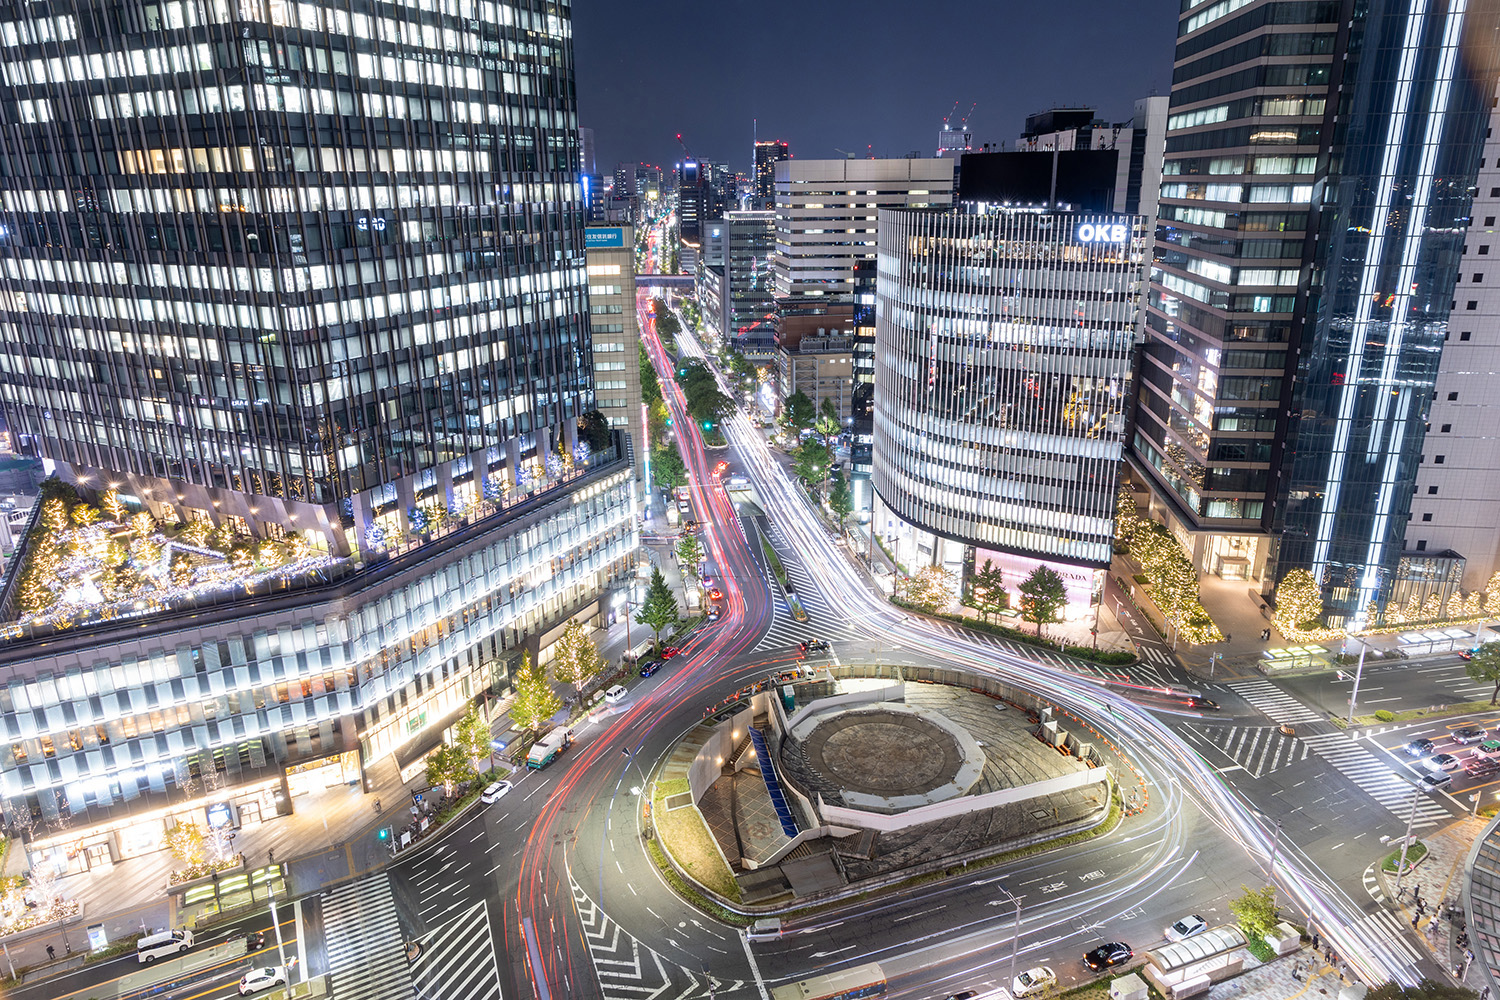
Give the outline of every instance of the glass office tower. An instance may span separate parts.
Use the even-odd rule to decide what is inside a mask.
[[[0,285],[0,397],[23,450],[52,460],[64,476],[87,485],[110,481],[157,513],[241,518],[256,533],[267,523],[311,529],[339,554],[406,532],[405,511],[434,500],[461,508],[479,498],[486,476],[516,483],[526,467],[572,447],[574,418],[590,407],[577,131],[566,4],[469,0],[363,5],[275,0],[74,1],[47,5],[0,3]]]
[[[1385,598],[1397,560],[1459,262],[1495,68],[1491,41],[1500,4],[1420,1],[1254,3],[1186,0],[1181,14],[1162,189],[1156,275],[1150,299],[1133,449],[1136,466],[1153,490],[1153,507],[1190,545],[1203,572],[1251,579],[1267,593],[1288,569],[1303,566],[1320,575],[1334,624]]]

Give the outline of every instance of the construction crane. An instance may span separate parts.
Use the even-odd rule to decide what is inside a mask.
[[[676,138],[684,152],[686,161],[696,162],[696,159],[690,151],[685,142],[681,133],[677,133]]]

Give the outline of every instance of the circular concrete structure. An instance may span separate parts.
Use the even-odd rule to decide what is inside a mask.
[[[982,773],[985,758],[982,750],[967,731],[935,713],[897,703],[881,702],[819,714],[807,730],[799,734],[801,750],[809,765],[829,782],[839,786],[845,803],[885,811],[899,810],[967,794]]]

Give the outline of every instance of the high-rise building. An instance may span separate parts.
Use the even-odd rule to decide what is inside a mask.
[[[778,351],[800,352],[803,337],[811,337],[835,351],[852,354],[851,375],[856,381],[873,381],[873,324],[858,327],[870,335],[856,337],[856,263],[874,259],[878,211],[887,208],[916,208],[948,206],[954,201],[954,159],[884,159],[788,160],[776,164],[776,247],[773,265],[776,281]],[[863,293],[873,297],[873,288]]]
[[[65,0],[44,9],[12,5],[2,22],[0,159],[6,164],[0,248],[0,401],[24,448],[103,506],[107,523],[145,509],[170,528],[137,517],[129,564],[91,534],[92,564],[61,543],[67,522],[28,537],[28,555],[50,572],[29,586],[6,579],[0,608],[24,613],[0,632],[7,688],[0,717],[14,744],[0,763],[6,817],[37,816],[31,850],[105,862],[161,848],[167,818],[205,806],[204,789],[244,824],[290,811],[297,791],[366,779],[374,766],[411,769],[483,691],[503,692],[522,652],[540,655],[563,620],[600,614],[607,587],[634,568],[634,479],[616,434],[588,435],[578,420],[594,408],[571,46],[567,9],[533,0],[456,0],[439,8],[385,5],[379,14],[316,4],[93,4]]]
[[[710,238],[705,245],[705,262],[721,270],[720,315],[713,321],[730,345],[754,361],[764,363],[774,360],[775,304],[773,288],[772,258],[775,246],[775,216],[771,211],[735,210],[725,213],[723,218],[709,225]]]
[[[1052,213],[1007,209],[975,210],[960,211],[880,211],[873,482],[877,497],[874,526],[905,566],[941,565],[961,575],[989,561],[1002,571],[1009,591],[1042,562],[1064,577],[1074,612],[1086,611],[1097,597],[1112,556],[1116,494],[1125,437],[1136,326],[1149,233],[1143,216]]]
[[[703,165],[696,161],[689,160],[677,164],[677,200],[679,249],[679,272],[686,274],[695,274],[701,254],[703,238],[703,224],[707,216],[710,189],[705,182]]]
[[[1404,571],[1399,571],[1393,600],[1398,606],[1425,605],[1434,593],[1446,608],[1459,589],[1471,593],[1484,591],[1492,575],[1500,570],[1500,390],[1500,274],[1493,274],[1489,259],[1500,254],[1500,114],[1492,111],[1462,258],[1453,318],[1449,323],[1427,421],[1427,430],[1403,546]]]
[[[640,375],[640,339],[636,307],[635,260],[635,233],[630,225],[590,226],[585,231],[595,408],[606,418],[610,427],[624,433],[639,485],[639,497],[645,499],[645,465],[648,452]]]
[[[595,132],[593,128],[587,127],[578,128],[580,173],[585,174],[596,174],[595,149]]]
[[[776,164],[789,158],[789,144],[782,140],[757,140],[754,145],[754,207],[760,209],[769,209],[774,206],[776,186]]]
[[[1152,493],[1152,508],[1188,546],[1203,572],[1253,580],[1266,593],[1293,567],[1309,569],[1321,583],[1331,625],[1358,624],[1370,606],[1383,607],[1394,587],[1452,302],[1472,296],[1454,292],[1495,75],[1497,4],[1396,0],[1375,5],[1187,3],[1180,16],[1157,240],[1158,279],[1152,285],[1133,448],[1135,464]]]

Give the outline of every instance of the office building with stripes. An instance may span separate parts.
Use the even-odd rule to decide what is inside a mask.
[[[1115,505],[1147,232],[1142,216],[1096,215],[992,208],[982,211],[881,211],[879,221],[873,465],[877,528],[905,566],[942,565],[958,570],[992,561],[1006,573],[1007,590],[1042,562],[1064,575],[1072,607],[1088,607],[1111,557]]]

